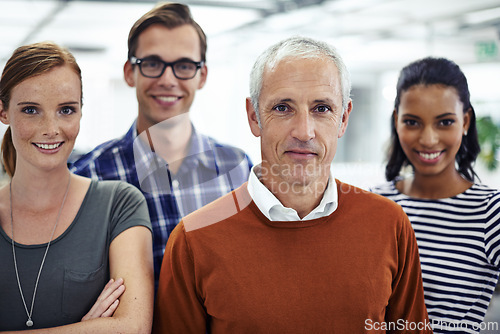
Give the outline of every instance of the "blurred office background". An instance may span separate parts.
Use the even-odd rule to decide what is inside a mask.
[[[288,36],[298,34],[320,39],[329,42],[338,48],[350,70],[353,84],[352,96],[354,107],[346,136],[341,139],[334,164],[336,177],[364,188],[383,182],[383,165],[398,71],[411,61],[427,56],[447,57],[460,65],[468,78],[474,107],[478,117],[489,117],[491,124],[500,125],[500,0],[242,0],[236,1],[200,0],[180,2],[190,5],[194,17],[208,35],[207,61],[209,72],[207,84],[197,95],[192,110],[192,120],[199,130],[219,140],[245,149],[256,163],[260,160],[259,141],[251,135],[246,120],[245,99],[248,95],[249,72],[256,57],[268,46]],[[130,27],[138,18],[155,5],[156,1],[136,0],[81,1],[61,0],[0,0],[0,68],[18,45],[49,39],[67,47],[74,53],[83,71],[84,104],[80,135],[75,150],[83,154],[102,142],[122,135],[127,131],[137,114],[135,91],[124,83],[122,69],[127,55],[127,38]],[[498,151],[489,157],[489,169],[485,159],[477,164],[478,173],[484,183],[500,188],[500,167],[493,169],[500,156]],[[491,144],[484,144],[485,151],[500,144],[493,128],[484,132]],[[494,300],[489,316],[500,318],[500,300]]]

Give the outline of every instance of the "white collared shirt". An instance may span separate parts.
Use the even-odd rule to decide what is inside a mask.
[[[248,182],[248,191],[252,199],[261,212],[271,221],[303,221],[310,220],[327,216],[334,212],[338,206],[338,194],[332,171],[330,169],[330,175],[327,187],[318,206],[303,218],[301,219],[298,215],[297,211],[291,208],[285,207],[263,183],[259,179],[255,171],[256,167],[260,169],[260,164],[252,167]]]

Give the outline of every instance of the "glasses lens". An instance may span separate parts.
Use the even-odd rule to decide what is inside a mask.
[[[179,78],[188,79],[189,79],[195,76],[197,69],[197,68],[196,64],[189,62],[176,62],[173,67],[175,73]]]
[[[164,65],[161,61],[152,59],[144,59],[141,63],[141,70],[144,75],[153,77],[160,76],[163,70],[164,66]]]

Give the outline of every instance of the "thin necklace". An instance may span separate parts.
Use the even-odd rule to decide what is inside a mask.
[[[12,183],[9,184],[10,213],[11,223],[11,233],[12,237],[11,240],[15,271],[18,285],[20,293],[28,319],[25,324],[29,327],[33,326],[32,316],[36,293],[40,277],[45,260],[53,237],[61,215],[64,204],[65,203],[71,181],[71,174],[70,174],[65,193],[63,198],[62,203],[57,216],[55,224],[52,231],[51,236],[48,243],[40,266],[35,284],[31,305],[29,313],[28,310],[20,282],[16,257],[14,242],[13,218],[12,199]]]

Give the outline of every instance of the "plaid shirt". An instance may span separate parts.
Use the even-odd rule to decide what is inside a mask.
[[[98,146],[93,150],[80,158],[71,167],[71,171],[77,174],[99,180],[123,180],[135,186],[141,190],[146,198],[153,230],[153,247],[155,282],[155,287],[158,281],[164,250],[168,237],[181,218],[238,187],[247,181],[252,164],[248,156],[242,151],[236,148],[219,144],[213,139],[196,132],[194,128],[191,136],[189,153],[184,159],[176,174],[171,173],[168,168],[168,164],[137,136],[136,124],[134,123],[127,133],[122,138],[109,141]]]

